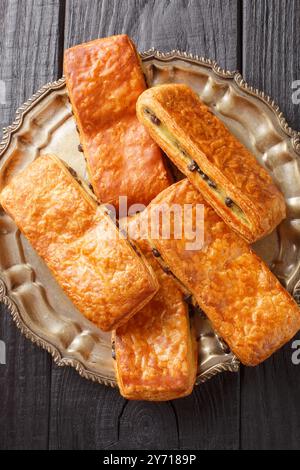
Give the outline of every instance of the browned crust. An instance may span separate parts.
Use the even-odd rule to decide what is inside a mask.
[[[197,345],[195,337],[195,330],[191,330],[187,304],[183,301],[183,295],[172,278],[163,271],[152,255],[152,251],[147,241],[139,237],[136,242],[155,272],[160,286],[159,290],[150,302],[133,319],[113,333],[113,342],[116,356],[115,365],[117,379],[121,394],[127,399],[156,401],[169,400],[185,396],[191,393],[196,379],[197,365]],[[143,215],[126,220],[127,228],[135,230]]]
[[[245,242],[226,225],[186,179],[173,185],[157,196],[147,209],[148,219],[154,207],[164,204],[193,204],[193,224],[195,224],[195,206],[203,203],[204,211],[205,240],[202,249],[191,251],[186,250],[185,238],[178,240],[171,236],[169,240],[152,238],[151,242],[160,253],[162,258],[174,274],[193,295],[210,320],[214,329],[226,342],[234,353],[245,365],[254,366],[262,362],[293,337],[300,330],[300,312],[298,306],[261,259],[257,256]],[[162,221],[158,232],[162,234]]]
[[[77,124],[91,182],[97,198],[102,202],[112,204],[118,208],[118,196],[128,196],[128,206],[135,203],[148,204],[154,196],[167,187],[171,182],[170,175],[164,164],[161,151],[137,119],[135,107],[137,98],[147,88],[134,43],[125,35],[119,35],[93,41],[73,47],[65,51],[64,60],[64,70],[68,92]]]
[[[36,160],[10,182],[0,194],[1,205],[15,221],[18,226],[51,270],[57,281],[81,313],[103,330],[108,331],[124,323],[150,300],[158,290],[158,284],[152,268],[142,256],[138,256],[127,240],[119,237],[117,229],[107,214],[104,206],[97,206],[96,203],[71,175],[63,163],[53,155],[43,155]]]
[[[139,98],[137,104],[137,115],[139,119],[147,128],[153,138],[167,154],[173,162],[189,179],[227,224],[236,231],[248,242],[252,242],[270,233],[286,216],[286,210],[283,196],[273,182],[271,177],[250,152],[232,135],[224,125],[197,96],[188,86],[181,84],[170,84],[157,86],[145,91]],[[185,162],[183,162],[180,149],[174,149],[158,131],[159,126],[154,125],[144,112],[144,108],[150,108],[160,120],[164,123],[186,152],[217,185],[225,189],[228,196],[241,208],[249,222],[249,226],[242,222],[216,195],[198,173],[189,171]]]

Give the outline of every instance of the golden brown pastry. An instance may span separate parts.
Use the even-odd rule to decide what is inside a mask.
[[[194,227],[198,205],[204,205],[204,243],[201,249],[190,250],[191,232],[187,230],[188,238],[184,233],[180,240],[174,237],[175,224],[171,223],[169,239],[162,239],[164,225],[168,223],[168,217],[159,220],[159,236],[151,238],[150,243],[154,247],[157,258],[166,271],[171,271],[170,275],[176,278],[186,293],[190,293],[209,318],[215,331],[223,338],[242,363],[251,366],[259,364],[292,338],[300,328],[300,311],[296,303],[264,263],[239,236],[232,231],[206,202],[200,193],[186,179],[173,185],[157,196],[147,209],[149,222],[153,213],[163,206],[191,204],[192,210],[191,218]],[[187,217],[183,218],[183,228],[188,222]]]
[[[171,182],[163,161],[161,150],[136,118],[136,99],[146,89],[146,85],[139,58],[133,43],[125,34],[96,40],[76,46],[65,51],[64,62],[64,70],[68,92],[79,131],[81,144],[86,158],[91,182],[96,195],[101,202],[113,204],[117,208],[119,196],[127,196],[129,205],[136,203],[147,205],[155,195],[168,186]]]
[[[181,84],[171,84],[158,86],[145,91],[137,101],[137,114],[139,119],[147,128],[152,136],[174,163],[188,178],[225,222],[229,225],[247,241],[252,242],[268,234],[279,224],[286,214],[284,198],[273,182],[271,177],[255,158],[229,131],[224,125],[210,110],[188,86]]]
[[[133,318],[129,322],[117,329],[113,336],[113,346],[115,350],[115,363],[118,382],[121,394],[127,399],[142,400],[170,400],[191,394],[196,379],[197,363],[197,348],[194,329],[191,329],[187,305],[183,299],[183,295],[172,278],[166,274],[155,260],[150,246],[147,241],[140,238],[137,230],[141,215],[130,219],[126,224],[129,231],[129,235],[134,236],[136,242],[149,263],[153,267],[160,285],[159,291],[149,303]]]
[[[71,174],[64,164],[53,155],[40,157],[14,178],[0,194],[0,203],[14,221],[49,267],[60,285],[81,313],[103,330],[108,331],[124,323],[150,300],[158,290],[158,284],[154,272],[142,255],[138,256],[134,249],[125,238],[120,237],[116,227],[108,215],[104,206],[98,206],[96,202]]]

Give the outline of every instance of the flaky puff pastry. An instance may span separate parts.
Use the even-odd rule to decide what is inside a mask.
[[[225,126],[210,110],[188,86],[181,84],[171,84],[154,87],[144,92],[137,101],[137,114],[139,119],[147,128],[152,136],[174,163],[188,178],[225,222],[248,242],[252,242],[268,234],[285,218],[286,212],[284,198],[273,182],[271,177],[255,158],[229,131]]]
[[[228,227],[194,187],[186,179],[173,185],[157,196],[147,209],[149,222],[154,219],[150,215],[161,207],[169,207],[176,204],[183,209],[185,204],[190,204],[192,209],[190,216],[182,217],[182,227],[195,227],[197,208],[199,204],[203,205],[204,213],[204,245],[190,251],[192,231],[187,230],[188,238],[182,230],[182,237],[174,238],[174,226],[171,222],[169,239],[163,239],[164,226],[168,221],[168,217],[160,219],[158,235],[150,239],[151,244],[158,252],[160,261],[166,270],[170,270],[172,274],[193,297],[209,318],[215,331],[223,338],[242,363],[249,366],[254,366],[262,362],[294,336],[300,328],[300,311],[296,303],[264,263],[251,249],[246,242]],[[152,232],[149,228],[148,233],[150,238]]]
[[[139,229],[144,222],[141,215],[122,221],[123,227],[127,229],[129,236],[133,237],[140,249],[155,272],[160,286],[159,290],[150,302],[133,318],[127,323],[116,330],[113,335],[113,346],[115,350],[115,366],[117,378],[121,394],[127,399],[156,401],[169,400],[182,397],[191,393],[196,379],[197,363],[197,346],[194,329],[190,323],[187,304],[183,301],[183,295],[173,279],[167,274],[163,270],[155,260],[149,243],[141,237]]]
[[[108,215],[104,206],[98,206],[96,202],[74,178],[64,164],[53,155],[39,157],[4,188],[0,195],[0,202],[6,212],[13,218],[17,225],[49,267],[60,285],[81,313],[103,330],[108,331],[124,323],[150,300],[158,290],[158,284],[153,270],[142,255],[138,255],[126,239],[119,236],[118,230]]]
[[[129,205],[136,203],[147,204],[156,195],[170,184],[171,180],[164,164],[161,151],[145,129],[136,118],[136,99],[147,88],[138,55],[132,42],[125,34],[96,40],[76,46],[65,51],[64,60],[64,70],[68,92],[80,135],[80,139],[87,162],[90,178],[96,196],[101,202],[113,204],[117,208],[119,196],[127,196]]]

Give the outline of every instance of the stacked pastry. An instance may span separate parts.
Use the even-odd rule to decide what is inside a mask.
[[[189,87],[179,84],[162,85],[147,90],[140,62],[134,46],[126,35],[97,40],[70,49],[65,52],[65,71],[67,87],[78,129],[93,192],[88,189],[63,162],[52,155],[41,156],[6,186],[0,196],[0,202],[51,269],[56,279],[81,313],[103,330],[113,332],[113,354],[120,391],[128,399],[167,400],[184,396],[191,392],[195,382],[198,356],[195,335],[188,304],[200,306],[216,331],[245,365],[254,366],[263,361],[295,335],[300,328],[300,315],[298,307],[292,298],[248,244],[270,233],[286,215],[284,199],[269,175],[250,152],[239,142]],[[129,204],[149,205],[142,213],[115,223],[110,218],[106,204],[112,204],[118,209],[119,196],[127,196]],[[203,222],[196,216],[199,205],[204,209],[204,240],[198,248],[189,249],[190,237],[176,234],[178,223],[200,228]],[[162,155],[161,148],[187,178],[173,184]],[[164,211],[175,204],[182,219],[154,217],[156,211]],[[191,208],[188,221],[184,220],[186,204]]]

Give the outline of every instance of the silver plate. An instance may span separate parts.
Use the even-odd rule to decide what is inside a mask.
[[[275,232],[253,247],[267,263],[290,292],[298,299],[300,295],[299,269],[300,229],[300,174],[299,167],[300,145],[300,134],[289,128],[282,114],[270,98],[246,85],[240,74],[222,70],[214,62],[175,51],[165,54],[152,50],[141,54],[148,85],[170,82],[182,82],[190,85],[232,131],[257,157],[270,172],[285,196],[288,209],[288,217]],[[51,353],[57,365],[72,365],[85,378],[112,386],[116,386],[110,343],[110,335],[103,333],[84,318],[75,308],[56,283],[48,269],[10,219],[0,207],[0,298],[7,306],[19,328],[30,339]],[[78,172],[81,177],[86,178],[84,159],[77,148],[79,142],[66,91],[64,78],[43,87],[17,111],[15,122],[4,130],[3,139],[0,145],[0,190],[12,176],[25,167],[40,154],[54,153],[64,160]],[[199,358],[198,383],[206,380],[221,371],[238,371],[239,362],[214,333],[207,319],[197,316],[197,328],[199,339]]]

